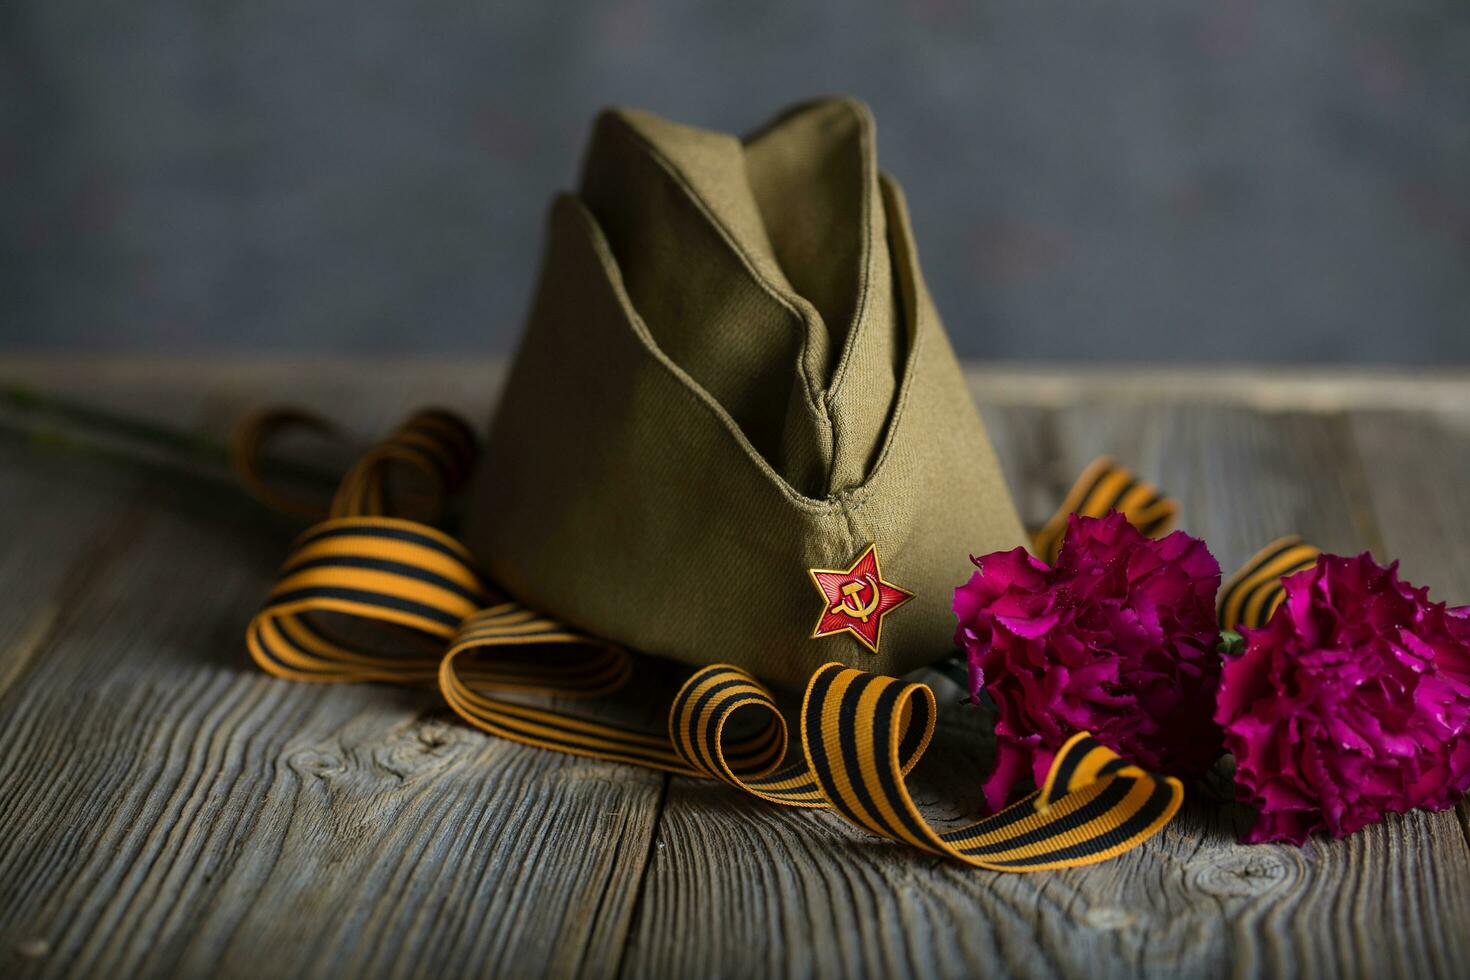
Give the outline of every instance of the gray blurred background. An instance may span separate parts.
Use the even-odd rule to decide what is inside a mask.
[[[488,0],[250,0],[100,2],[9,0],[0,7],[0,348],[177,354],[222,352],[485,353],[510,349],[528,301],[548,196],[573,182],[589,118],[604,103],[633,104],[700,125],[746,132],[786,103],[824,92],[851,91],[874,106],[882,163],[906,185],[929,282],[963,355],[1030,360],[1470,362],[1470,6],[1462,2],[1087,4],[1031,0],[789,3],[495,3]]]

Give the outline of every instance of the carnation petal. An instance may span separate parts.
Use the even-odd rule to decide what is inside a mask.
[[[1034,616],[1008,615],[996,615],[996,621],[1018,637],[1029,639],[1037,639],[1049,633],[1060,621],[1060,615],[1055,612],[1048,612]]]

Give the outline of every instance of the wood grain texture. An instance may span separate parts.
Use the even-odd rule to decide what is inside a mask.
[[[608,976],[623,947],[664,781],[658,773],[547,753],[493,739],[456,723],[434,693],[372,685],[311,686],[269,679],[248,664],[241,634],[289,544],[293,527],[265,518],[236,492],[208,483],[147,482],[141,490],[108,467],[69,459],[59,472],[43,457],[30,465],[46,482],[63,479],[90,492],[26,496],[26,522],[8,539],[5,590],[11,596],[54,545],[23,528],[48,529],[99,512],[92,523],[111,529],[96,549],[74,558],[73,587],[54,591],[63,613],[28,656],[29,668],[0,703],[0,888],[0,950],[6,973],[42,976],[440,975],[447,972]]]
[[[1250,815],[1232,802],[1225,768],[1192,789],[1181,817],[1145,847],[1094,868],[1013,877],[959,868],[858,832],[832,815],[772,808],[721,786],[506,744],[460,725],[430,693],[371,685],[307,686],[269,679],[249,666],[240,636],[296,526],[261,513],[223,484],[0,440],[0,944],[0,974],[28,976],[495,975],[615,976],[1458,976],[1470,971],[1470,828],[1465,811],[1400,816],[1339,842],[1243,847],[1233,842]],[[991,368],[971,375],[1024,519],[1040,521],[1091,456],[1107,450],[1182,499],[1184,528],[1208,538],[1227,571],[1270,537],[1295,529],[1328,549],[1402,556],[1406,572],[1447,597],[1470,600],[1470,561],[1463,487],[1470,486],[1470,398],[1459,412],[1438,378],[1432,399],[1385,384],[1317,376],[1306,400],[1283,377],[1232,400],[1228,385],[1147,379],[1038,386],[1036,399]],[[20,376],[121,408],[219,431],[246,406],[281,399],[310,402],[368,436],[423,400],[486,414],[499,365],[188,366],[114,362],[0,366],[0,379]],[[990,718],[946,689],[936,743],[912,778],[916,796],[934,820],[957,820],[973,813],[990,748]],[[1373,395],[1361,411],[1325,396]]]

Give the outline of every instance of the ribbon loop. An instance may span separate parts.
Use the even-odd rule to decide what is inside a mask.
[[[259,501],[278,511],[300,517],[319,518],[327,514],[329,507],[326,500],[285,489],[266,475],[264,461],[267,447],[285,433],[294,430],[309,432],[328,439],[339,440],[343,437],[337,426],[329,420],[308,410],[292,407],[279,407],[256,412],[245,417],[235,428],[230,447],[230,468],[245,489]]]
[[[904,779],[928,745],[934,728],[935,699],[929,687],[833,664],[824,666],[812,679],[802,710],[803,745],[825,801],[849,820],[873,832],[978,867],[1002,871],[1027,871],[1077,866],[1103,860],[1149,838],[1172,819],[1183,799],[1182,783],[1172,777],[1158,777],[1125,763],[1085,733],[1075,734],[1055,757],[1044,789],[991,816],[950,832],[939,833],[924,817],[909,793]]]
[[[331,505],[331,516],[340,517],[366,514],[379,515],[408,512],[422,513],[429,522],[441,517],[450,498],[468,479],[476,453],[476,438],[468,425],[456,415],[443,410],[430,408],[415,412],[386,440],[361,457],[347,473]],[[406,467],[428,481],[427,491],[414,497],[400,491],[394,500],[390,481],[395,467]]]
[[[764,796],[751,785],[774,771],[786,755],[788,739],[786,723],[769,691],[745,670],[728,665],[717,665],[701,669],[688,679],[674,699],[669,714],[669,737],[682,761],[695,772]],[[753,730],[740,737],[726,736],[726,723],[739,715],[754,716],[757,722]]]
[[[485,603],[488,593],[461,544],[431,527],[402,519],[380,517],[331,520],[314,526],[299,538],[264,606],[247,629],[247,645],[257,663],[268,672],[295,680],[383,680],[404,683],[427,683],[435,680],[443,642],[454,635],[463,620]],[[422,652],[417,655],[379,652],[364,645],[330,637],[309,617],[329,613],[405,629]]]

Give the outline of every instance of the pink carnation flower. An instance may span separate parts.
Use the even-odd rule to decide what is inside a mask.
[[[1055,753],[1072,733],[1084,729],[1123,757],[1151,769],[1192,776],[1208,768],[1220,754],[1220,732],[1211,719],[1220,666],[1214,602],[1221,578],[1218,564],[1202,542],[1181,532],[1150,541],[1116,511],[1101,519],[1071,516],[1055,568],[1018,549],[973,559],[978,571],[955,592],[956,642],[967,651],[973,695],[986,690],[997,705],[997,761],[984,789],[988,805],[996,810],[1010,799],[1014,785],[1029,769],[1039,785]]]
[[[1319,829],[1339,838],[1381,819],[1385,813],[1450,807],[1470,786],[1470,606],[1452,610],[1397,577],[1397,562],[1384,569],[1367,554],[1353,558],[1322,555],[1315,566],[1284,579],[1285,600],[1263,628],[1241,630],[1247,641],[1241,656],[1226,660],[1215,719],[1225,728],[1225,746],[1235,756],[1237,793],[1259,810],[1246,842],[1287,841],[1298,844]]]

